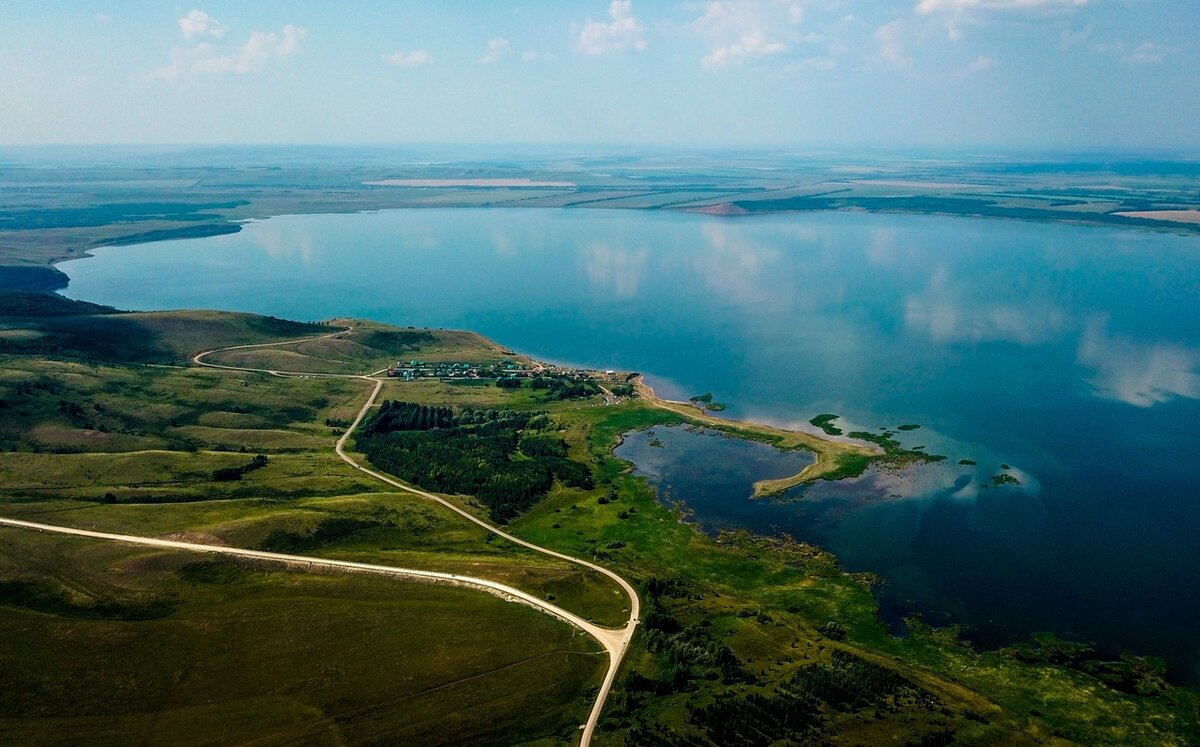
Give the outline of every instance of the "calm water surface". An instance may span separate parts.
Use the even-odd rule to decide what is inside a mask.
[[[635,474],[645,477],[654,484],[660,501],[668,506],[679,507],[704,530],[714,534],[722,529],[792,530],[796,514],[786,505],[772,500],[750,500],[756,480],[787,477],[798,473],[814,461],[812,455],[802,452],[782,452],[768,445],[731,438],[712,430],[678,426],[655,428],[628,434],[615,451],[616,455],[636,464]]]
[[[818,412],[837,412],[845,425],[869,428],[919,422],[903,439],[950,457],[943,465],[810,488],[786,501],[790,531],[834,550],[849,569],[878,571],[889,580],[888,595],[913,609],[947,611],[990,644],[1046,629],[1169,657],[1179,677],[1200,681],[1200,310],[1200,239],[1166,234],[1003,221],[839,213],[801,214],[732,219],[648,211],[449,209],[278,218],[250,224],[238,235],[98,250],[95,258],[64,263],[74,297],[129,308],[211,307],[311,320],[351,314],[405,325],[471,328],[542,359],[644,371],[667,396],[711,392],[731,406],[725,414],[787,425],[801,423]],[[747,513],[710,503],[696,516],[703,523],[737,515],[760,528]],[[1002,463],[1009,463],[1020,487],[980,488]]]

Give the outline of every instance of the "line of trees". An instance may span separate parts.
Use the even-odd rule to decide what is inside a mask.
[[[218,468],[212,472],[212,481],[235,481],[240,480],[246,474],[257,469],[264,467],[269,463],[268,457],[263,454],[257,454],[249,463],[235,467]]]
[[[546,391],[545,400],[563,400],[575,398],[584,398],[594,396],[600,393],[599,387],[592,380],[575,380],[564,377],[555,377],[535,376],[530,381],[531,389]]]

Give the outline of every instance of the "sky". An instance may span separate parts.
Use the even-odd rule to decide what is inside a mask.
[[[488,143],[769,148],[926,147],[1024,149],[1132,149],[1200,153],[1200,0],[733,0],[710,2],[636,0],[588,1],[344,0],[340,2],[156,2],[152,0],[5,0],[0,6],[0,144],[355,144]]]

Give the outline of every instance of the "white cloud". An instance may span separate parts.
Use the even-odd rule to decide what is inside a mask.
[[[784,66],[785,72],[798,72],[827,71],[835,69],[837,65],[836,61],[830,57],[813,57],[809,58],[801,59]]]
[[[881,26],[874,32],[874,38],[878,46],[879,56],[888,63],[898,67],[909,67],[912,62],[905,48],[902,37],[905,25],[902,20],[897,19]]]
[[[981,55],[971,62],[967,68],[972,72],[979,72],[990,69],[996,65],[996,60],[990,57]]]
[[[916,13],[958,12],[978,10],[985,11],[1009,11],[1055,9],[1067,9],[1086,5],[1090,0],[920,0],[915,7]]]
[[[173,48],[170,53],[171,59],[169,64],[150,73],[149,78],[163,80],[175,80],[196,75],[229,73],[242,74],[259,72],[272,60],[287,57],[297,53],[308,34],[307,29],[287,23],[278,33],[254,31],[240,48],[232,51],[224,51],[212,42],[207,41],[196,43],[191,46]],[[180,25],[185,37],[189,36],[181,18]],[[209,31],[208,37],[215,36]]]
[[[966,77],[973,74],[983,72],[992,68],[998,63],[994,58],[984,55],[977,57],[966,66],[958,71],[955,75],[960,78]]]
[[[1176,397],[1200,399],[1200,349],[1191,349],[1160,342],[1147,343],[1108,335],[1104,318],[1095,318],[1088,324],[1081,339],[1077,354],[1078,363],[1094,370],[1095,374],[1089,381],[1098,396],[1143,408],[1168,401]]]
[[[804,17],[803,8],[796,3],[783,3],[776,0],[717,0],[706,4],[702,15],[689,25],[692,30],[708,39],[711,51],[702,58],[702,65],[712,70],[760,57],[782,54],[788,51],[788,46],[777,34],[785,32],[788,26],[801,23]]]
[[[724,67],[734,62],[753,57],[777,54],[787,51],[786,45],[777,41],[770,41],[759,32],[749,32],[731,44],[715,49],[702,59],[702,64],[706,67],[711,69]]]
[[[1093,26],[1089,24],[1080,29],[1066,29],[1061,32],[1060,38],[1064,46],[1072,46],[1084,43],[1090,38],[1093,32]]]
[[[1179,51],[1179,47],[1173,47],[1151,42],[1143,42],[1132,48],[1121,42],[1098,43],[1093,46],[1095,52],[1115,57],[1125,62],[1133,64],[1157,64],[1163,62],[1166,57]]]
[[[485,64],[494,64],[512,53],[510,41],[503,37],[496,37],[491,39],[487,43],[485,53],[480,61]]]
[[[535,62],[539,61],[544,62],[549,62],[554,60],[555,58],[553,54],[546,52],[540,52],[533,50],[526,50],[521,53],[520,57],[523,62]]]
[[[273,32],[252,32],[248,40],[235,54],[210,57],[197,61],[194,69],[199,72],[225,72],[246,73],[260,71],[270,58],[291,56],[297,52],[303,39],[307,36],[308,30],[289,24],[282,29],[280,35]]]
[[[185,39],[190,39],[194,37],[210,37],[219,38],[224,36],[229,28],[201,10],[193,9],[184,16],[178,19],[178,26]]]
[[[608,9],[609,22],[595,21],[589,17],[577,34],[576,41],[576,49],[584,54],[597,55],[621,51],[627,49],[644,50],[647,46],[644,36],[644,28],[632,13],[631,0],[612,0]]]
[[[387,63],[396,67],[409,68],[414,68],[432,63],[433,58],[430,52],[422,49],[409,51],[399,50],[383,56],[382,59]]]
[[[1178,50],[1172,47],[1168,47],[1158,44],[1150,42],[1145,42],[1140,44],[1122,57],[1125,61],[1137,64],[1154,64],[1161,63],[1167,55],[1172,54]]]
[[[931,17],[944,26],[946,37],[950,42],[960,42],[964,37],[967,29],[976,26],[985,25],[1004,15],[1029,18],[1044,18],[1048,16],[1065,16],[1073,13],[1077,9],[1088,4],[1089,0],[919,0],[914,9],[916,15]]]

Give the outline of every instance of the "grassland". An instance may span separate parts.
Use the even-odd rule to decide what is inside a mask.
[[[47,612],[8,602],[0,606],[4,640],[0,648],[0,740],[8,744],[129,744],[222,744],[258,741],[273,744],[417,743],[424,744],[486,744],[569,739],[585,712],[584,689],[603,667],[603,660],[589,640],[531,610],[467,591],[375,579],[280,572],[71,538],[56,539],[4,530],[3,576],[60,589],[81,610],[101,602],[128,607],[158,600],[162,614],[151,619],[131,620]],[[495,646],[496,632],[504,631],[505,645]]]
[[[206,362],[235,367],[291,371],[308,371],[343,374],[359,374],[381,370],[398,362],[405,362],[418,358],[427,363],[450,362],[470,362],[477,365],[495,363],[502,360],[525,361],[524,357],[506,353],[503,348],[470,331],[437,330],[436,334],[415,328],[397,329],[369,321],[333,319],[327,323],[332,328],[343,327],[350,332],[281,346],[222,351],[205,358]]]
[[[586,639],[543,615],[468,591],[202,561],[178,554],[1,530],[0,611],[7,633],[0,645],[4,694],[0,734],[6,741],[64,740],[88,733],[99,743],[132,733],[197,734],[197,741],[480,743],[571,743],[604,663]],[[823,550],[782,538],[701,534],[657,502],[652,489],[611,452],[629,430],[689,420],[788,448],[833,448],[817,437],[719,420],[694,407],[644,398],[606,407],[589,400],[542,402],[532,390],[388,380],[383,397],[425,403],[548,410],[573,459],[588,463],[596,478],[591,491],[555,485],[548,498],[511,523],[507,530],[537,544],[607,564],[643,590],[643,624],[596,742],[615,745],[767,743],[769,734],[816,743],[977,744],[1186,744],[1196,739],[1197,695],[1162,683],[1152,666],[1131,667],[1120,681],[1017,651],[976,652],[952,631],[914,625],[908,638],[893,638],[879,619],[869,576],[844,573]],[[504,581],[605,625],[623,621],[627,603],[614,585],[591,573],[509,544],[437,505],[368,479],[332,456],[331,448],[370,390],[363,380],[282,377],[179,365],[198,349],[283,339],[287,323],[215,313],[101,315],[160,332],[150,353],[109,358],[113,339],[130,327],[96,327],[96,315],[57,317],[56,333],[73,341],[51,353],[17,349],[0,358],[5,450],[0,456],[0,515],[50,523],[468,574]],[[472,359],[505,351],[469,334],[406,330],[342,321],[354,331],[341,338],[213,356],[213,362],[269,368],[302,363],[305,370],[360,373],[406,357]],[[42,331],[48,318],[9,316],[2,321],[11,332]],[[242,466],[260,453],[268,462],[234,480],[214,480],[217,470]],[[837,465],[871,452],[839,446],[827,458]],[[469,498],[449,498],[482,516]]]
[[[0,601],[0,615],[15,616],[42,645],[17,650],[27,639],[7,636],[1,652],[7,673],[23,666],[50,684],[31,691],[4,713],[0,734],[40,741],[61,730],[61,742],[91,730],[100,744],[163,722],[216,742],[263,738],[294,742],[369,742],[400,735],[420,743],[489,743],[547,738],[554,744],[575,732],[606,659],[564,626],[527,609],[513,617],[512,606],[477,593],[334,578],[292,581],[287,573],[263,572],[257,580],[214,591],[162,581],[155,562],[124,564],[94,543],[64,543],[6,530],[0,583],[36,584],[34,599],[71,599],[73,604],[29,609],[25,593]],[[15,352],[0,357],[0,400],[5,413],[0,460],[0,502],[4,515],[72,526],[256,548],[301,544],[307,554],[483,576],[528,590],[604,624],[623,622],[628,602],[593,573],[500,542],[436,505],[382,488],[332,455],[332,444],[370,391],[368,382],[319,378],[290,379],[209,369],[101,360],[114,341],[89,332],[56,356]],[[158,326],[167,342],[157,349],[183,361],[196,349],[212,347],[223,330],[237,328],[228,338],[255,343],[270,339],[268,319],[197,312],[189,329],[179,329],[183,315],[120,315],[130,326]],[[154,622],[81,618],[71,612],[143,599],[161,581],[152,598],[169,600],[170,616]],[[210,679],[193,700],[176,691],[165,702],[159,694],[162,677],[198,667],[210,669]],[[213,677],[237,677],[237,668],[271,657],[274,637],[282,660],[212,702]],[[359,682],[340,695],[293,696],[309,686],[305,667],[324,671],[331,684],[352,669]],[[474,335],[434,332],[422,355],[483,350]],[[93,637],[137,645],[131,657],[149,669],[135,678],[131,662],[103,664],[112,644],[89,646]],[[104,694],[106,678],[129,691],[109,707],[82,705]],[[244,465],[260,454],[267,463],[232,480],[215,480],[215,472]],[[75,666],[95,669],[72,690],[49,672],[72,674]],[[260,647],[257,656],[243,656],[220,645],[228,637]],[[95,330],[95,318],[59,317],[58,328]],[[6,317],[10,330],[37,329],[42,318]],[[361,338],[382,345],[395,342],[396,335],[364,329]],[[25,544],[60,549],[45,560],[24,550]],[[365,357],[394,358],[399,351],[366,347]],[[378,661],[397,638],[406,638],[381,668]],[[264,619],[276,620],[251,636],[244,629]],[[333,641],[350,616],[344,644]],[[361,639],[387,628],[371,646]],[[350,702],[365,715],[342,714]],[[314,636],[302,655],[305,628]],[[14,691],[28,682],[7,678]],[[229,724],[207,726],[225,714]]]

